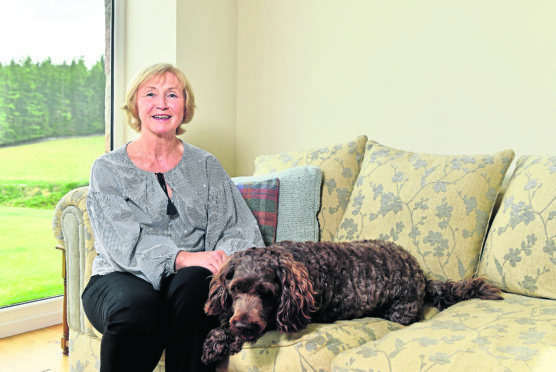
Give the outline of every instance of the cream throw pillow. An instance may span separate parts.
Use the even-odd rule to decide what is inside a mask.
[[[519,294],[556,299],[556,156],[524,156],[519,159],[512,177],[488,235],[481,261],[479,273],[504,290]]]
[[[323,182],[323,188],[321,198],[321,207],[318,217],[320,229],[320,241],[333,241],[346,207],[355,182],[359,173],[360,165],[367,140],[367,136],[359,136],[354,140],[346,143],[310,150],[258,156],[255,160],[255,170],[254,175],[260,175],[280,171],[294,167],[303,166],[317,166],[322,170]]]
[[[451,156],[413,153],[384,146],[369,140],[366,150],[359,177],[352,193],[348,207],[339,227],[337,240],[378,239],[394,241],[403,246],[415,256],[428,277],[442,280],[471,278],[476,271],[480,252],[493,206],[503,177],[514,156],[512,149],[492,155],[473,155]]]

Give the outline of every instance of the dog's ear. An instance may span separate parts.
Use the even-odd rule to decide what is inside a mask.
[[[307,327],[311,318],[310,313],[316,311],[314,296],[315,292],[305,266],[294,260],[290,254],[280,254],[279,265],[277,272],[282,284],[282,292],[277,312],[277,330],[282,332],[291,333],[297,332]]]
[[[231,298],[229,295],[227,285],[227,281],[233,278],[234,272],[234,266],[230,259],[221,268],[217,274],[215,274],[210,284],[210,288],[208,298],[205,307],[205,313],[208,315],[217,315],[225,312],[231,308]]]

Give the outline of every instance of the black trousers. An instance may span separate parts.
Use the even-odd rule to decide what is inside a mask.
[[[203,267],[187,267],[164,279],[160,291],[155,291],[151,284],[131,274],[118,272],[102,275],[93,276],[82,294],[82,299],[85,312],[92,325],[102,334],[100,372],[144,371],[152,372],[166,349],[165,363],[167,372],[179,372],[214,371],[213,367],[209,368],[201,362],[202,344],[208,332],[217,325],[217,319],[206,316],[203,310],[208,294],[211,272]]]

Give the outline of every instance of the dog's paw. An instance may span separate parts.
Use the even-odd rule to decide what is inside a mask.
[[[203,347],[202,362],[206,365],[215,363],[220,362],[227,359],[230,353],[228,341],[228,337],[225,331],[221,329],[217,328],[210,331],[205,340]]]
[[[244,344],[244,341],[239,338],[234,336],[235,335],[231,335],[230,334],[231,338],[229,341],[229,354],[231,355],[236,354],[241,351]]]

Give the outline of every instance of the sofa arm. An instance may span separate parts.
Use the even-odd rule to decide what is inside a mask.
[[[53,219],[53,232],[59,244],[65,251],[65,277],[67,285],[66,291],[67,311],[67,321],[70,329],[90,335],[98,335],[85,316],[81,301],[81,294],[88,282],[91,275],[92,263],[96,254],[94,247],[94,240],[86,207],[88,187],[80,187],[69,192],[60,200],[56,207]]]

